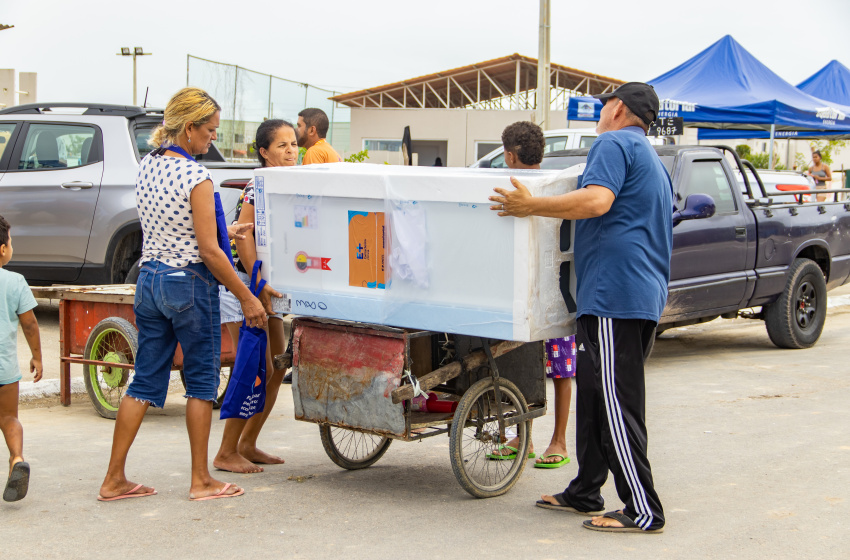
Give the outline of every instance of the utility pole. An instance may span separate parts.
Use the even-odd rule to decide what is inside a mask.
[[[133,56],[133,105],[137,105],[137,65],[136,60],[137,56],[144,56],[153,54],[151,53],[144,53],[142,47],[134,47],[133,51],[131,52],[130,48],[122,47],[120,53],[117,53],[118,56]]]
[[[540,0],[539,39],[539,52],[537,74],[536,120],[543,130],[549,129],[550,91],[550,30],[551,10],[550,0]]]

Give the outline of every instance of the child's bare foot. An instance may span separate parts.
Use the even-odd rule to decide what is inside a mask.
[[[284,464],[284,459],[280,457],[269,454],[256,447],[249,448],[239,445],[239,454],[252,463],[269,464]]]
[[[9,463],[10,465],[9,470],[9,474],[11,475],[14,465],[25,460],[20,456],[13,456],[15,457],[10,457]]]
[[[250,474],[263,472],[263,468],[256,465],[251,461],[239,453],[235,452],[228,454],[224,454],[220,451],[213,460],[214,467],[221,470],[237,473]]]
[[[226,483],[210,478],[206,484],[193,485],[190,489],[189,500],[201,500],[206,499],[231,497],[243,494],[244,490],[238,486],[230,483]]]

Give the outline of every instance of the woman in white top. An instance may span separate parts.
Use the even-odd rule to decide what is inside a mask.
[[[101,502],[156,495],[153,488],[129,481],[124,474],[127,455],[149,406],[162,407],[165,402],[174,352],[178,341],[183,349],[186,386],[186,421],[189,437],[192,463],[189,500],[202,500],[238,496],[245,492],[237,486],[212,479],[208,469],[208,446],[213,402],[216,397],[220,363],[220,321],[218,281],[228,287],[240,301],[242,310],[249,324],[264,327],[267,323],[266,309],[239,279],[218,243],[213,184],[208,171],[192,158],[192,154],[205,154],[215,138],[220,116],[220,106],[205,92],[196,88],[184,88],[172,97],[165,110],[163,124],[154,131],[149,143],[158,147],[141,161],[136,184],[136,200],[144,236],[140,275],[136,287],[134,307],[139,334],[134,376],[120,405],[115,426],[109,467],[98,497]]]
[[[285,371],[274,369],[271,356],[284,353],[286,345],[282,316],[276,314],[270,318],[267,329],[268,341],[266,361],[268,374],[266,397],[264,410],[248,419],[230,418],[226,420],[220,448],[213,461],[215,467],[222,470],[243,473],[256,473],[264,471],[258,464],[283,464],[283,459],[260,450],[257,446],[257,438],[275,403]],[[291,123],[277,119],[263,121],[257,130],[255,145],[259,162],[262,167],[281,167],[296,166],[298,157],[298,147],[295,129]],[[250,284],[250,273],[256,260],[255,241],[249,227],[244,240],[236,239],[238,259],[236,263],[237,274],[246,285]],[[230,292],[221,292],[221,322],[227,325],[235,348],[238,344],[239,327],[243,318],[236,299]],[[245,187],[237,207],[237,224],[254,225],[255,192],[253,180]],[[267,283],[263,291],[274,292]]]

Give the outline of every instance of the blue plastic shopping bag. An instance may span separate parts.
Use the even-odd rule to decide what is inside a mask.
[[[233,418],[248,419],[255,414],[263,411],[266,397],[266,358],[267,336],[263,329],[256,327],[248,327],[244,319],[240,329],[235,361],[226,393],[220,412],[220,419]],[[258,297],[266,282],[262,280],[256,285],[259,270],[262,264],[259,260],[254,263],[251,281],[251,290],[254,295]]]

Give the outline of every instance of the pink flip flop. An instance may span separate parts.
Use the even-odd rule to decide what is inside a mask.
[[[230,494],[226,494],[228,489],[234,485],[231,483],[227,483],[220,491],[215,494],[209,496],[197,498],[192,498],[190,495],[189,501],[200,501],[223,498],[227,498],[236,497],[244,494],[244,489],[240,489],[240,490],[234,493]]]
[[[124,499],[144,497],[155,495],[157,494],[155,489],[150,492],[142,493],[136,493],[136,491],[142,487],[142,484],[139,484],[127,492],[123,494],[117,496],[105,498],[100,495],[97,496],[98,501],[108,502],[109,501],[114,501]]]

